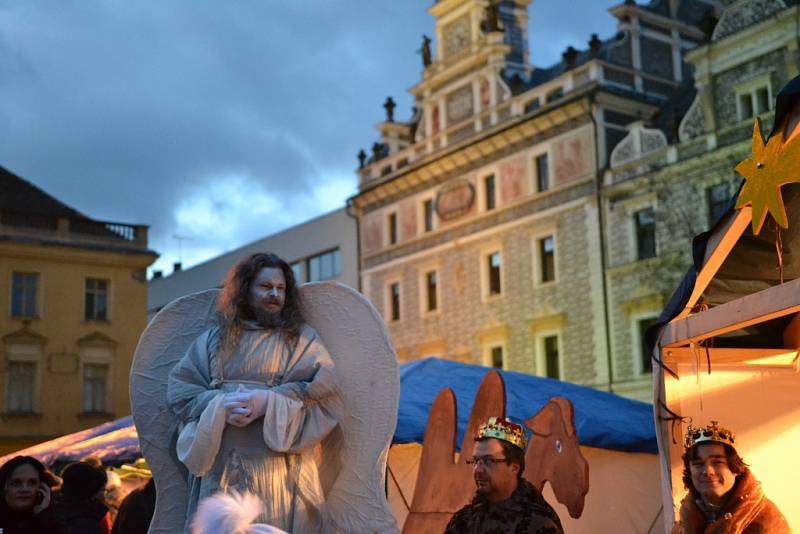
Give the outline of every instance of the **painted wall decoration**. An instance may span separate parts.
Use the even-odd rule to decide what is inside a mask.
[[[432,112],[432,133],[433,135],[437,134],[440,130],[440,116],[439,105],[434,105]]]
[[[526,181],[526,166],[524,157],[519,157],[501,163],[499,167],[500,185],[501,201],[503,204],[510,203],[520,198],[528,193]]]
[[[441,221],[450,221],[469,213],[475,201],[475,187],[468,179],[459,179],[445,185],[438,191],[435,201],[435,210]]]
[[[408,200],[402,204],[399,210],[399,239],[402,241],[415,237],[417,233],[417,208],[415,200]]]
[[[593,171],[593,154],[591,133],[587,130],[572,136],[562,139],[555,143],[552,151],[554,162],[553,185],[557,187],[569,183]]]
[[[488,79],[484,78],[481,78],[480,85],[480,102],[481,110],[484,110],[488,108],[490,104],[490,88]]]
[[[447,98],[447,111],[448,125],[453,125],[467,119],[472,116],[474,112],[473,103],[473,92],[472,85],[470,84],[451,92]]]
[[[376,251],[381,247],[382,241],[382,220],[379,214],[374,213],[366,216],[362,232],[363,232],[362,240],[364,253],[368,253]]]

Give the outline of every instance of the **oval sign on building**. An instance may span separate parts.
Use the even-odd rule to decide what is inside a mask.
[[[465,179],[460,179],[444,185],[438,192],[435,201],[435,209],[439,218],[444,221],[452,220],[468,213],[473,204],[475,199],[475,189],[472,183]]]

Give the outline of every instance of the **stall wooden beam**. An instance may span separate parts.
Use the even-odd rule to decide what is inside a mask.
[[[759,361],[763,359],[763,366],[782,366],[788,363],[770,363],[783,355],[788,362],[794,357],[795,351],[784,348],[712,348],[698,347],[694,348],[688,347],[664,348],[665,364],[676,363],[691,363],[695,357],[694,351],[696,351],[702,361],[703,368],[705,368],[706,351],[707,351],[712,365],[719,364],[736,364],[759,365]]]
[[[726,303],[697,314],[675,319],[665,326],[661,342],[662,348],[677,347],[694,343],[755,324],[764,322],[800,311],[800,278]]]

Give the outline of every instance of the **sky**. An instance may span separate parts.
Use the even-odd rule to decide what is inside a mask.
[[[390,95],[397,101],[396,120],[408,120],[413,102],[407,91],[421,79],[421,34],[433,35],[434,19],[427,12],[432,0],[244,0],[221,2],[180,0],[128,2],[121,0],[0,0],[0,164],[93,219],[150,226],[149,247],[161,255],[152,268],[172,272],[172,263],[181,260],[185,268],[340,207],[357,191],[357,151],[369,148],[379,135],[374,126],[385,118],[382,102]],[[534,0],[529,9],[530,62],[541,68],[557,62],[568,44],[583,50],[593,32],[604,38],[615,34],[617,20],[606,11],[622,0],[569,0],[570,15],[566,17],[564,0]]]

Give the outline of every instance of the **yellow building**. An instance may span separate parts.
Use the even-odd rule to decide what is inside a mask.
[[[0,455],[20,448],[129,414],[128,374],[138,338],[146,324],[147,288],[145,270],[158,256],[147,248],[147,226],[95,221],[65,205],[21,178],[0,167],[0,338]]]

